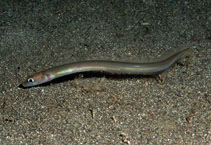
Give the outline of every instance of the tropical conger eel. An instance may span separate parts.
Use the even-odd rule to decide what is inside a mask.
[[[67,64],[51,68],[40,72],[35,74],[31,77],[27,79],[28,80],[21,84],[24,87],[31,87],[39,85],[44,83],[49,82],[57,78],[72,74],[77,73],[92,71],[104,72],[121,74],[136,75],[153,75],[158,74],[166,70],[178,60],[185,55],[192,49],[190,48],[186,48],[178,50],[174,53],[170,54],[170,53],[165,56],[160,56],[162,58],[157,60],[159,61],[140,63],[124,62],[114,61],[100,60],[96,60],[80,61]],[[162,57],[164,58],[163,60]]]

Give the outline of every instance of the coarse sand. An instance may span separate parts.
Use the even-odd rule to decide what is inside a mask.
[[[206,145],[211,144],[211,1],[207,0],[201,1],[178,1],[130,0],[23,0],[0,0],[0,144],[112,144],[128,144],[132,145],[151,144],[175,144]],[[161,75],[152,77],[138,76],[115,75],[100,73],[83,73],[69,76],[53,82],[47,85],[24,89],[19,86],[27,77],[39,71],[55,66],[75,61],[83,60],[98,59],[133,61],[148,61],[159,56],[168,51],[179,49],[181,47],[192,47],[192,52]]]

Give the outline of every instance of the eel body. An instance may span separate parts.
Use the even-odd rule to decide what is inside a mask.
[[[126,62],[114,61],[100,60],[96,60],[80,61],[67,64],[51,68],[37,73],[30,77],[23,83],[22,84],[23,87],[31,87],[46,83],[51,81],[57,78],[72,74],[77,73],[92,71],[113,73],[117,74],[140,75],[155,75],[160,73],[166,70],[182,57],[186,55],[191,49],[192,48],[184,48],[186,49],[181,49],[171,54],[170,53],[165,56],[163,56],[157,61],[145,63],[138,63]],[[163,60],[162,57],[164,58]]]

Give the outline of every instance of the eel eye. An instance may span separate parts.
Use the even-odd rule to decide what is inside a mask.
[[[28,81],[29,82],[34,82],[34,79],[33,78],[29,78]]]

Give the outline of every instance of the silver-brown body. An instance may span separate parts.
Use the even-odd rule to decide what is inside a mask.
[[[190,48],[184,48],[186,49],[181,49],[172,54],[169,54],[166,58],[166,56],[158,60],[153,62],[140,63],[124,62],[115,61],[99,60],[81,61],[63,65],[48,69],[39,73],[35,74],[36,77],[32,77],[28,79],[29,80],[22,84],[25,87],[30,87],[38,85],[66,75],[70,75],[70,74],[83,72],[94,71],[106,72],[110,73],[121,74],[148,75],[153,75],[158,74],[166,70],[178,60],[182,57],[187,54],[188,51],[190,51]],[[35,79],[38,78],[40,79]]]

